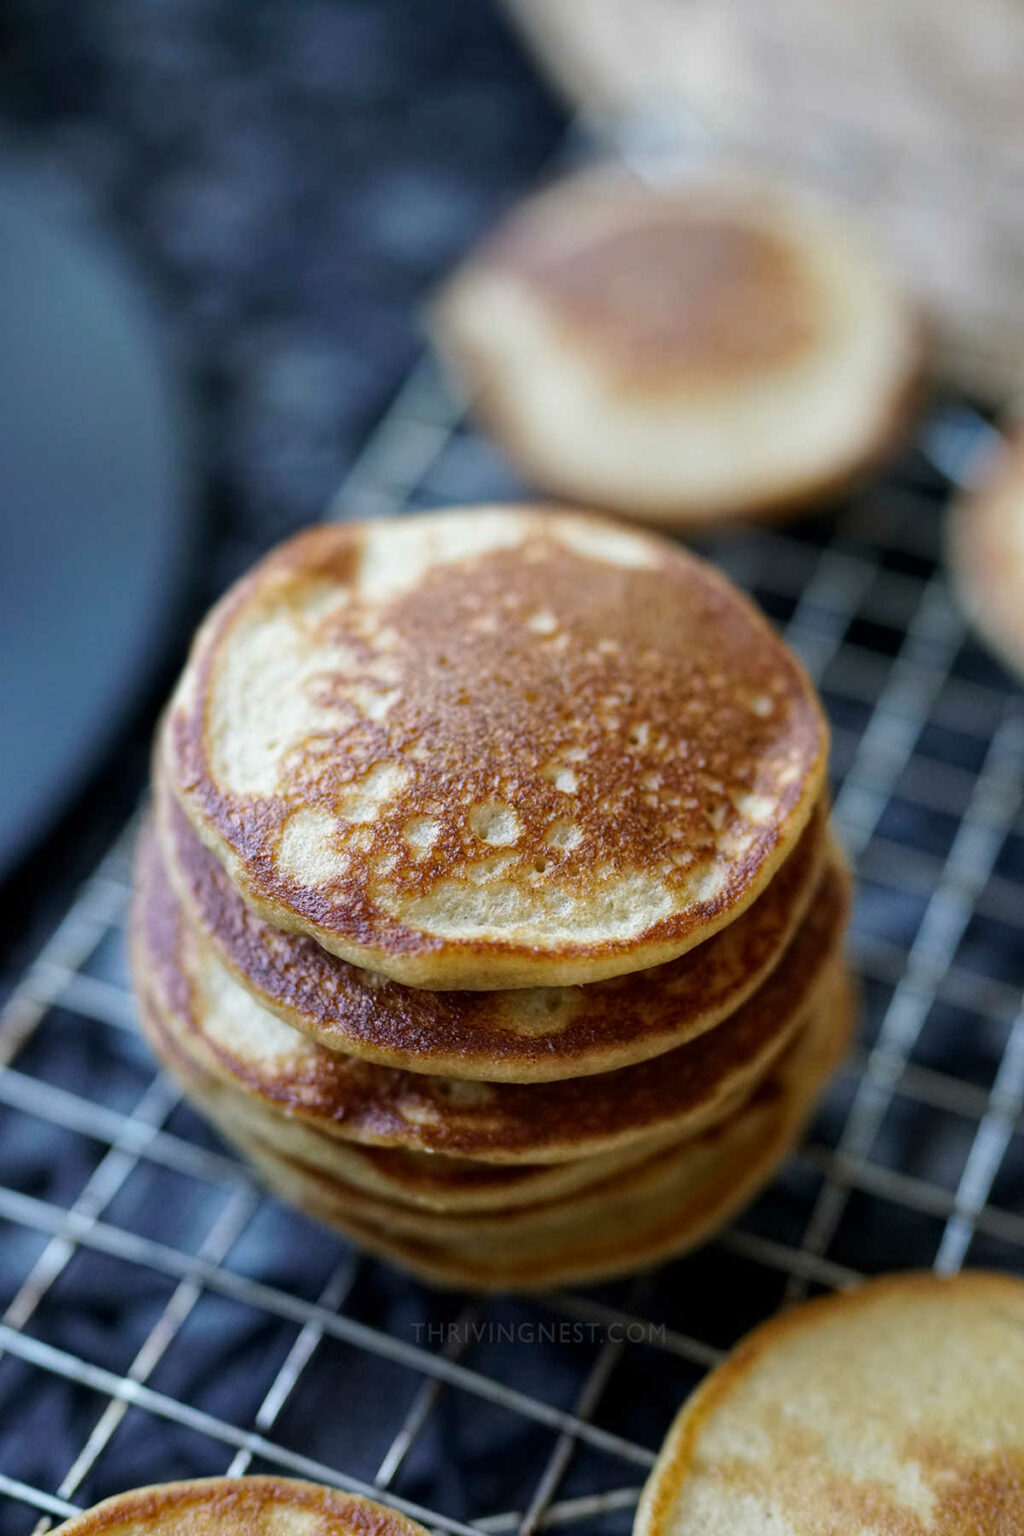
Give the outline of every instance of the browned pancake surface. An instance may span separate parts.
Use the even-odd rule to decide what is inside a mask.
[[[667,541],[581,514],[486,508],[374,524],[316,527],[290,541],[232,589],[203,626],[165,726],[169,777],[190,818],[247,901],[277,926],[304,930],[344,958],[414,986],[485,988],[589,982],[672,959],[736,918],[759,893],[795,844],[822,789],[828,733],[814,693],[799,664],[757,612],[722,576]]]
[[[525,1289],[584,1282],[625,1274],[691,1248],[712,1233],[765,1183],[796,1140],[818,1093],[846,1049],[852,1021],[852,993],[847,981],[839,974],[830,981],[808,1024],[750,1099],[726,1121],[576,1195],[520,1210],[479,1217],[435,1219],[414,1236],[396,1226],[394,1208],[357,1199],[344,1185],[290,1159],[274,1156],[252,1141],[247,1150],[271,1188],[312,1215],[344,1231],[366,1247],[435,1283],[492,1290]]]
[[[237,978],[278,1016],[332,1049],[416,1071],[500,1081],[548,1081],[610,1070],[657,1054],[696,1037],[743,1004],[776,963],[804,913],[825,861],[825,811],[820,805],[796,847],[762,895],[737,921],[677,960],[652,970],[583,987],[509,990],[504,992],[437,992],[412,989],[348,964],[304,935],[282,933],[244,904],[217,858],[200,842],[157,769],[158,824],[167,872],[189,912]]]
[[[115,1495],[59,1527],[60,1536],[352,1536],[426,1536],[423,1527],[386,1506],[331,1488],[297,1480],[265,1476],[242,1477],[222,1477],[154,1485]]]
[[[513,220],[480,255],[529,284],[583,347],[598,351],[631,391],[687,379],[694,388],[782,365],[817,339],[821,322],[796,251],[767,226],[707,199],[652,198],[648,190],[588,185],[590,204],[582,220]]]
[[[684,1406],[668,1437],[637,1511],[636,1536],[703,1536],[710,1531],[748,1536],[810,1535],[863,1536],[1015,1536],[1024,1529],[1024,1395],[1024,1284],[1015,1276],[968,1270],[954,1277],[914,1272],[880,1277],[858,1288],[792,1308],[752,1332]]]
[[[848,878],[833,864],[825,874],[805,923],[766,982],[737,1013],[697,1039],[656,1059],[588,1078],[536,1084],[489,1083],[411,1073],[331,1052],[286,1026],[258,1005],[234,980],[186,921],[166,877],[155,840],[150,834],[141,845],[133,929],[133,949],[137,986],[156,1006],[181,1047],[205,1069],[343,1138],[502,1161],[556,1161],[606,1150],[673,1128],[693,1131],[710,1122],[735,1093],[762,1074],[796,1029],[841,941],[848,903]]]

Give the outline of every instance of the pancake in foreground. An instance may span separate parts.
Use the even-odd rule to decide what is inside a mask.
[[[120,1494],[106,1500],[58,1527],[60,1536],[187,1536],[306,1536],[427,1536],[422,1526],[386,1506],[318,1484],[277,1477],[255,1476],[242,1478],[220,1477],[153,1485]]]
[[[589,983],[672,960],[735,920],[763,890],[795,846],[822,791],[828,735],[815,693],[798,662],[751,604],[713,569],[657,537],[581,514],[494,507],[307,530],[261,563],[220,601],[202,627],[165,722],[162,750],[171,788],[247,903],[276,927],[305,932],[340,957],[414,987],[486,989]]]
[[[166,872],[192,922],[212,944],[229,971],[256,1000],[288,1024],[333,1050],[417,1072],[493,1081],[542,1082],[608,1071],[652,1057],[695,1038],[740,1008],[778,963],[806,912],[824,866],[827,842],[825,806],[819,805],[794,850],[762,894],[735,922],[676,960],[650,970],[581,987],[442,992],[413,989],[348,964],[305,935],[283,933],[244,905],[217,859],[197,836],[157,770],[156,779],[157,820]]]
[[[576,176],[523,204],[460,268],[434,307],[434,330],[441,349],[464,381],[469,405],[538,489],[631,516],[678,526],[785,509],[839,489],[891,449],[907,424],[922,360],[918,323],[896,283],[839,216],[793,188],[710,174],[654,189],[620,172]]]
[[[968,1272],[948,1279],[925,1273],[889,1277],[791,1310],[756,1330],[699,1389],[677,1418],[641,1499],[634,1536],[805,1536],[818,1531],[839,1536],[968,1536],[1024,1529],[1024,1283],[1008,1276]]]
[[[987,475],[976,489],[962,496],[952,510],[950,521],[950,560],[959,595],[970,620],[1007,666],[1024,680],[1024,427],[1020,427],[1010,444],[1001,444]]]

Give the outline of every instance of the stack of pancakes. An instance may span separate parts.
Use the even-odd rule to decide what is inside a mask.
[[[145,1032],[190,1095],[282,1196],[433,1281],[494,1288],[548,1285],[626,1272],[694,1244],[757,1189],[790,1147],[846,1041],[852,1008],[840,956],[849,882],[827,834],[825,721],[806,674],[756,610],[720,574],[661,538],[580,513],[490,507],[306,531],[273,553],[227,593],[202,626],[157,738],[154,815],[139,847],[133,959]]]

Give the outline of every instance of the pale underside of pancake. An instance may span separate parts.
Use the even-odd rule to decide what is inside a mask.
[[[906,425],[921,366],[920,322],[892,277],[837,215],[795,190],[710,174],[656,190],[622,174],[588,172],[529,200],[455,273],[433,309],[436,340],[464,383],[469,403],[536,486],[574,500],[677,526],[788,508],[842,485],[890,449]]]
[[[197,836],[157,770],[156,817],[166,871],[192,922],[212,941],[222,962],[253,996],[282,1020],[333,1050],[409,1070],[492,1081],[543,1082],[607,1071],[644,1060],[692,1040],[736,1010],[757,989],[781,956],[805,913],[825,862],[826,808],[820,804],[793,851],[761,896],[733,923],[679,959],[652,970],[583,987],[516,989],[498,992],[437,992],[412,989],[347,964],[305,935],[281,933],[243,903],[218,860]]]
[[[898,1274],[794,1309],[758,1328],[701,1387],[677,1418],[643,1495],[635,1528],[637,1536],[799,1536],[820,1531],[835,1536],[985,1536],[1024,1531],[1024,1285],[1016,1278],[979,1271],[945,1279],[929,1273]]]
[[[218,1477],[154,1485],[125,1492],[108,1499],[57,1527],[61,1536],[243,1536],[369,1536],[427,1536],[422,1526],[384,1505],[317,1484],[285,1478],[262,1476]]]
[[[475,1218],[436,1218],[432,1237],[410,1238],[394,1230],[394,1217],[302,1165],[251,1146],[248,1151],[270,1188],[283,1198],[354,1238],[360,1245],[435,1284],[484,1290],[532,1289],[596,1281],[644,1269],[695,1246],[716,1231],[764,1185],[795,1143],[817,1097],[848,1044],[852,1009],[848,984],[837,974],[807,1026],[756,1093],[728,1122],[594,1188],[526,1210]]]
[[[149,830],[140,847],[133,926],[133,963],[138,991],[154,1006],[179,1047],[199,1069],[343,1140],[467,1156],[493,1162],[554,1162],[604,1152],[671,1130],[690,1134],[713,1122],[731,1098],[762,1075],[796,1030],[842,941],[849,899],[848,878],[838,865],[829,865],[803,926],[763,986],[734,1015],[695,1040],[655,1059],[584,1079],[520,1085],[414,1074],[330,1051],[287,1026],[261,1006],[235,980],[185,917],[163,870],[158,843]]]
[[[989,472],[975,490],[962,496],[952,510],[950,522],[950,559],[960,599],[973,625],[1009,668],[1024,679],[1024,427],[1020,427],[1012,441],[1000,449]]]
[[[563,1197],[650,1158],[679,1137],[672,1133],[638,1141],[615,1151],[560,1163],[503,1165],[392,1147],[374,1147],[345,1142],[254,1101],[252,1097],[201,1071],[179,1046],[144,997],[139,999],[143,1030],[156,1053],[181,1084],[187,1096],[229,1141],[248,1153],[250,1149],[293,1160],[332,1177],[361,1192],[400,1205],[432,1212],[462,1212],[508,1209]],[[723,1116],[739,1106],[742,1095],[723,1108]]]
[[[202,626],[164,723],[161,748],[170,783],[193,824],[250,906],[279,928],[306,932],[340,957],[414,987],[482,989],[577,984],[640,970],[675,958],[737,918],[768,883],[795,845],[823,789],[828,729],[803,668],[753,606],[712,568],[658,537],[580,513],[490,507],[307,530],[267,558],[224,597]]]

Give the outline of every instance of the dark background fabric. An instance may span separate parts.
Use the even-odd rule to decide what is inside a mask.
[[[149,728],[196,616],[234,575],[277,539],[318,516],[418,352],[420,304],[440,275],[515,193],[530,183],[558,140],[563,116],[493,4],[453,0],[143,0],[8,0],[0,33],[0,135],[58,183],[74,214],[113,233],[152,296],[191,407],[198,460],[200,540],[179,640],[133,733],[68,820],[1,892],[5,949],[26,953],[140,792]]]

